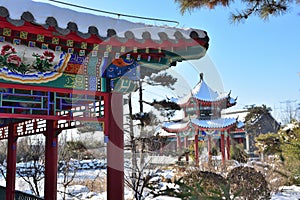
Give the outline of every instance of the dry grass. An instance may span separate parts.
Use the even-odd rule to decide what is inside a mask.
[[[86,186],[89,190],[89,191],[99,193],[105,192],[107,190],[106,186],[107,182],[106,183],[106,178],[99,178],[99,177],[93,180],[83,180],[85,179],[81,180],[75,181],[71,184],[74,185],[82,185]]]

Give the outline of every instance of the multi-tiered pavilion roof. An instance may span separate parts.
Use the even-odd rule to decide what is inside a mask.
[[[189,94],[182,98],[172,98],[173,101],[179,105],[184,111],[184,117],[182,120],[174,122],[168,122],[164,123],[163,127],[166,131],[171,132],[183,132],[188,130],[192,128],[202,131],[213,131],[217,130],[222,131],[226,131],[237,126],[238,122],[236,118],[221,118],[221,110],[234,106],[236,103],[236,98],[231,98],[230,93],[223,93],[221,94],[210,87],[208,85],[204,80],[202,74],[200,80]]]
[[[193,138],[194,142],[195,160],[195,164],[199,165],[198,144],[199,139],[207,141],[207,146],[209,157],[211,156],[211,140],[214,139],[220,140],[220,148],[223,162],[230,157],[230,132],[236,130],[242,124],[235,118],[224,118],[220,115],[222,110],[231,107],[235,105],[237,98],[233,98],[230,96],[231,92],[227,93],[220,93],[214,90],[204,81],[202,72],[201,74],[199,82],[192,90],[189,94],[181,98],[173,98],[172,100],[180,106],[184,112],[184,116],[181,120],[166,122],[162,126],[165,131],[177,134],[177,147],[181,149],[181,138],[184,137],[185,141],[185,148],[187,148],[189,139]]]

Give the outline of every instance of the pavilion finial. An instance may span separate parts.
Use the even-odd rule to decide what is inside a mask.
[[[203,81],[203,77],[204,75],[201,71],[200,76],[200,82]]]
[[[231,93],[231,89],[228,94],[228,97],[230,97]]]

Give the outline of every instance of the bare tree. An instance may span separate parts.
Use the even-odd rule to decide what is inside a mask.
[[[31,136],[33,137],[28,137],[20,140],[18,145],[17,154],[22,157],[19,159],[23,161],[23,162],[19,164],[18,168],[17,169],[17,173],[29,186],[32,193],[37,196],[40,196],[40,184],[38,183],[44,179],[45,173],[44,175],[45,170],[44,166],[45,160],[45,156],[44,158],[45,152],[44,141],[38,136]]]
[[[3,177],[6,178],[6,171],[7,163],[6,165],[7,146],[7,142],[2,140],[1,142],[0,140],[0,172]]]
[[[65,200],[66,198],[67,193],[66,191],[68,186],[71,185],[75,178],[76,174],[78,170],[78,166],[76,166],[72,160],[73,149],[68,144],[66,141],[66,136],[64,135],[61,136],[65,138],[62,138],[61,140],[59,152],[59,158],[58,175],[61,176],[62,179],[58,179],[62,181],[58,183],[63,185],[63,191],[59,191],[61,194],[62,192],[62,199]]]
[[[147,187],[148,187],[150,179],[152,178],[149,170],[147,173],[145,169],[148,168],[149,163],[150,161],[147,162],[146,163],[145,161],[143,166],[138,166],[138,165],[133,169],[131,169],[135,171],[135,173],[125,174],[125,182],[128,187],[133,190],[134,194],[134,198],[137,200],[140,200],[144,198],[145,197],[144,192]]]
[[[299,120],[300,114],[300,107],[299,102],[296,101],[298,100],[285,100],[287,101],[280,102],[282,106],[281,107],[281,118],[283,123],[285,124],[290,123],[294,120]]]

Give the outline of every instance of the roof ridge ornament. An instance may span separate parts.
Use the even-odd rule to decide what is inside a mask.
[[[3,18],[9,17],[9,13],[8,9],[2,6],[0,6],[0,17],[5,17]]]
[[[230,97],[231,93],[231,89],[228,94],[228,97]]]
[[[113,29],[108,29],[107,32],[107,37],[109,38],[117,35],[116,31]]]
[[[21,17],[21,19],[28,22],[32,22],[33,24],[34,20],[34,16],[32,15],[33,14],[27,11],[23,13]]]
[[[93,35],[99,35],[98,28],[95,26],[89,26],[88,30],[88,34],[89,33]]]
[[[72,32],[78,32],[78,27],[76,23],[72,22],[68,22],[67,26],[67,30],[68,29]]]
[[[204,78],[204,75],[202,71],[200,74],[200,82],[202,82]]]
[[[150,39],[151,41],[151,33],[148,31],[146,31],[142,33],[142,37],[145,41],[146,40]]]
[[[53,17],[47,17],[46,22],[46,24],[50,26],[50,27],[54,27],[57,28],[58,26],[57,20]]]

